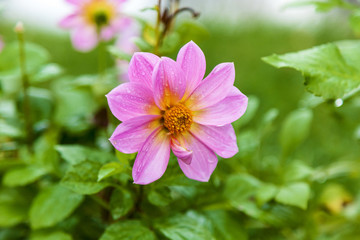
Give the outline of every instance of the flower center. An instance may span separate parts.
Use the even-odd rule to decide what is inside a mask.
[[[92,24],[96,24],[97,27],[101,27],[108,24],[115,14],[114,10],[114,6],[105,0],[93,0],[86,4],[83,9],[84,12],[84,16],[87,21]]]
[[[176,135],[183,132],[187,130],[191,127],[192,121],[192,115],[189,109],[185,107],[185,106],[181,104],[178,104],[165,111],[164,118],[164,126],[168,129],[171,134],[175,134]]]

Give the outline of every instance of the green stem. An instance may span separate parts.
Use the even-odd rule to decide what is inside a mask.
[[[106,59],[106,44],[101,39],[99,43],[98,56],[98,72],[100,81],[103,81],[105,77],[106,69],[106,64],[107,66]]]
[[[32,144],[33,138],[32,119],[31,112],[31,108],[30,97],[28,93],[29,87],[30,86],[29,82],[29,78],[26,69],[25,43],[24,38],[24,32],[21,23],[19,23],[16,28],[15,30],[17,34],[18,41],[19,47],[19,54],[20,66],[21,74],[23,97],[23,109],[26,131],[27,143],[30,149]]]

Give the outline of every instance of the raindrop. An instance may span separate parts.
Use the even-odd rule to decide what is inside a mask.
[[[341,98],[337,98],[339,99],[336,99],[334,103],[336,107],[341,107],[343,104],[343,100]]]

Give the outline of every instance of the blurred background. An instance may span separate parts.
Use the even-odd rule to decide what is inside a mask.
[[[234,212],[236,221],[246,233],[242,239],[280,239],[346,239],[353,240],[359,236],[359,184],[360,168],[358,163],[360,154],[359,98],[357,97],[338,108],[333,101],[324,101],[311,95],[305,89],[303,76],[292,69],[276,69],[260,59],[273,53],[280,54],[298,51],[334,41],[359,38],[351,31],[346,10],[333,10],[326,13],[319,13],[311,6],[289,7],[290,0],[181,0],[181,7],[190,7],[201,14],[195,21],[197,25],[192,35],[205,54],[207,62],[207,74],[220,62],[234,62],[236,70],[236,86],[249,97],[249,106],[245,116],[234,124],[238,139],[239,153],[233,158],[220,161],[209,185],[193,183],[183,188],[171,188],[171,178],[172,170],[168,170],[163,179],[149,187],[148,191],[164,188],[169,181],[170,191],[182,196],[173,202],[157,194],[155,200],[149,200],[164,216],[173,209],[164,207],[173,205],[181,211],[204,209],[198,206],[204,203],[210,208],[214,206],[205,201],[217,201],[217,193],[224,190],[225,198],[244,196],[252,196],[240,201],[244,206],[232,202],[231,210],[225,203],[224,209]],[[85,53],[76,51],[71,44],[68,31],[58,28],[58,22],[72,11],[73,7],[63,0],[0,0],[0,33],[5,45],[16,40],[14,26],[19,20],[25,24],[25,40],[43,46],[50,55],[50,62],[61,66],[66,82],[77,81],[72,98],[81,91],[80,103],[66,102],[67,92],[61,92],[61,81],[50,84],[55,100],[46,106],[42,106],[46,121],[54,120],[61,128],[57,144],[82,144],[102,148],[108,137],[106,131],[93,119],[104,113],[105,100],[103,92],[95,105],[91,91],[77,88],[87,84],[83,75],[98,74],[98,49]],[[271,198],[263,204],[253,206],[254,199],[249,175],[253,179],[281,186],[296,180],[311,186],[308,209],[301,209],[295,205],[280,203]],[[311,113],[308,133],[286,157],[280,142],[286,119],[292,114],[305,109]],[[155,24],[156,12],[146,9],[155,5],[157,1],[149,0],[129,0],[125,7],[125,13]],[[93,221],[94,236],[100,236],[108,223]],[[176,21],[180,23],[190,18],[190,14],[184,11]],[[108,55],[108,68],[116,68],[113,56]],[[90,209],[84,207],[74,214],[84,211],[86,216],[93,214]],[[180,45],[168,55],[175,59]],[[40,191],[47,184],[40,184],[32,188]],[[146,202],[149,213],[155,214],[151,204]],[[2,171],[0,163],[0,174],[12,166],[6,164]],[[124,186],[134,189],[131,179]],[[237,179],[237,174],[246,173],[246,178]],[[38,125],[39,136],[46,131]],[[80,233],[92,239],[83,228]],[[56,183],[55,177],[43,180]],[[20,226],[24,232],[29,231],[28,227]],[[59,226],[69,232],[74,229]],[[112,148],[107,145],[106,151],[111,152]],[[33,83],[42,86],[42,81]],[[66,167],[60,168],[63,175]],[[297,124],[290,129],[296,130]],[[44,88],[49,87],[45,81]],[[8,142],[16,142],[11,138]],[[53,118],[52,110],[56,112]],[[162,203],[157,205],[157,199]]]

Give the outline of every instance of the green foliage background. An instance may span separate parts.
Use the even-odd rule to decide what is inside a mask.
[[[225,27],[221,24],[203,23],[206,31],[189,31],[180,39],[173,36],[169,41],[177,44],[167,46],[167,54],[174,58],[181,44],[195,38],[206,55],[208,73],[217,63],[234,61],[236,70],[236,86],[250,98],[246,114],[233,124],[236,130],[239,152],[232,159],[221,159],[208,184],[186,179],[172,155],[167,171],[161,179],[149,185],[141,186],[132,184],[131,169],[135,156],[115,152],[107,140],[111,132],[103,125],[107,106],[104,94],[118,84],[116,68],[111,67],[101,80],[97,75],[97,52],[79,53],[73,50],[67,36],[52,35],[26,26],[25,38],[28,43],[26,55],[28,72],[31,86],[29,90],[35,134],[32,150],[26,147],[23,106],[16,37],[8,23],[0,23],[7,46],[0,55],[0,239],[29,239],[33,240],[56,239],[99,239],[104,240],[123,239],[355,239],[360,233],[360,194],[359,190],[360,164],[360,99],[356,91],[344,98],[349,89],[342,91],[344,78],[333,71],[338,69],[352,81],[351,90],[359,85],[358,69],[360,59],[353,54],[359,52],[357,40],[351,45],[353,49],[343,56],[341,51],[347,42],[326,45],[304,52],[282,55],[271,55],[298,51],[329,42],[355,38],[348,30],[334,31],[340,24],[319,26],[315,31],[307,31],[255,21]],[[184,33],[182,28],[201,28],[193,23],[179,23],[178,34]],[[304,78],[300,73],[289,69],[277,70],[263,61],[278,67],[293,67],[304,74],[307,86],[303,86]],[[344,104],[337,108],[334,102],[338,98],[343,98]],[[335,76],[336,85],[322,86]],[[109,55],[107,64],[112,67],[114,59]],[[307,92],[306,88],[322,97],[317,97]],[[118,125],[117,119],[110,120]]]

